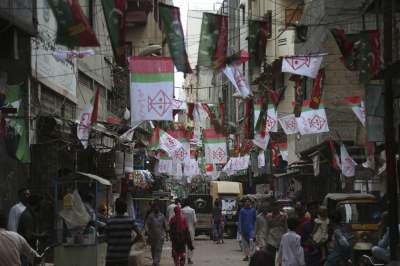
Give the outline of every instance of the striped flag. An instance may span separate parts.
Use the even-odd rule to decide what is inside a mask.
[[[227,161],[227,150],[226,139],[224,135],[216,132],[214,128],[210,128],[208,129],[204,129],[203,132],[203,139],[205,155],[206,162],[210,164],[219,164],[226,163]]]
[[[173,112],[174,106],[173,101],[174,79],[174,64],[170,57],[130,57],[130,81],[132,116],[132,124],[139,121],[150,120],[173,120]]]

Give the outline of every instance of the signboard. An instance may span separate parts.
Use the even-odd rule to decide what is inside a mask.
[[[29,0],[0,0],[0,18],[8,21],[27,33],[31,35],[36,35],[36,31],[34,21],[34,5],[35,1]]]
[[[76,102],[77,72],[76,63],[76,59],[58,60],[53,56],[54,50],[67,50],[66,47],[55,44],[57,25],[55,17],[46,0],[37,0],[37,6],[41,8],[37,8],[38,28],[38,37],[31,40],[32,53],[31,64],[32,76],[49,88],[66,97],[71,101]]]

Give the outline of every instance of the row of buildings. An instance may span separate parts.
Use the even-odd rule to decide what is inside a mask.
[[[98,39],[100,46],[92,48],[95,55],[77,59],[58,60],[55,55],[55,51],[64,51],[68,48],[55,44],[57,25],[54,14],[46,0],[33,1],[29,0],[16,1],[0,0],[1,53],[0,60],[0,111],[2,122],[11,116],[10,110],[1,106],[5,97],[7,85],[19,85],[22,93],[21,112],[17,118],[26,123],[28,131],[27,136],[31,154],[21,161],[15,157],[16,136],[9,132],[0,135],[0,209],[6,210],[17,201],[17,190],[22,187],[30,187],[33,192],[52,197],[53,189],[53,179],[74,171],[88,172],[107,177],[123,176],[123,166],[124,154],[131,153],[134,147],[121,144],[118,137],[130,127],[129,110],[129,78],[127,65],[118,65],[114,57],[103,11],[101,1],[81,0],[79,2]],[[168,51],[164,37],[158,26],[158,2],[172,3],[172,1],[128,0],[126,18],[126,56],[155,54],[160,55],[167,55]],[[98,126],[91,133],[90,146],[85,150],[77,137],[77,120],[85,105],[91,101],[98,87],[100,91]],[[144,159],[140,154],[134,158],[135,164],[143,167]],[[145,130],[139,130],[134,134],[147,137],[149,133]],[[87,49],[76,47],[81,51]]]
[[[268,188],[275,191],[281,197],[297,195],[304,200],[320,199],[326,192],[349,191],[373,192],[382,196],[386,193],[385,176],[385,162],[383,142],[383,119],[382,76],[374,78],[367,84],[359,84],[359,72],[346,69],[341,59],[341,52],[330,30],[335,28],[344,30],[346,34],[358,33],[365,30],[379,30],[381,42],[383,44],[383,12],[382,1],[363,0],[341,1],[313,1],[301,0],[297,1],[275,0],[224,0],[218,10],[188,10],[187,45],[190,63],[196,70],[194,74],[186,77],[185,88],[188,101],[214,103],[225,102],[226,125],[242,125],[244,121],[246,101],[234,95],[228,81],[221,72],[197,66],[198,40],[195,36],[200,36],[202,13],[207,12],[216,13],[228,16],[229,33],[228,38],[230,53],[236,52],[241,49],[248,50],[249,38],[249,20],[267,21],[269,30],[266,52],[261,66],[251,66],[248,62],[243,64],[243,71],[256,97],[265,93],[267,87],[276,90],[284,88],[284,94],[277,109],[279,117],[293,112],[293,103],[295,99],[294,83],[290,74],[280,72],[282,57],[294,55],[324,54],[323,65],[326,77],[324,82],[322,99],[326,109],[330,132],[328,133],[301,136],[300,134],[286,136],[281,129],[270,137],[272,141],[287,143],[288,150],[287,167],[273,167],[260,174],[254,168],[245,176],[235,177],[247,184],[248,192],[255,192],[257,184],[267,184]],[[338,151],[338,143],[344,143],[357,163],[356,174],[353,178],[345,178],[329,164],[329,140],[333,140]],[[344,100],[348,96],[359,96],[367,103],[367,127],[361,124]],[[399,59],[398,38],[398,23],[394,26],[393,45],[393,63]],[[366,165],[367,157],[367,146],[372,148],[374,165]],[[310,98],[313,81],[308,80],[305,98]],[[312,158],[318,156],[319,172],[315,174]],[[372,99],[379,102],[375,104],[374,111],[369,112]]]

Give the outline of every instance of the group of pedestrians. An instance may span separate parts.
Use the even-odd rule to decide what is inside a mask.
[[[171,240],[172,250],[172,256],[175,266],[181,266],[185,265],[187,259],[188,264],[193,264],[193,253],[194,247],[195,225],[197,220],[195,211],[189,205],[185,200],[183,208],[179,198],[167,207],[167,218],[160,211],[160,206],[158,201],[155,201],[152,206],[152,211],[146,220],[145,227],[148,237],[148,241],[151,247],[151,251],[153,262],[153,266],[159,266],[162,254],[162,250],[165,240]]]
[[[269,261],[268,265],[297,266],[337,266],[344,259],[349,258],[351,251],[351,246],[344,233],[344,229],[341,225],[342,218],[340,212],[335,212],[329,220],[328,215],[328,209],[315,203],[309,203],[306,209],[300,203],[296,205],[294,214],[290,215],[281,210],[276,202],[268,206],[262,206],[256,219],[255,226],[255,253],[251,255],[250,266],[267,265],[264,261]]]

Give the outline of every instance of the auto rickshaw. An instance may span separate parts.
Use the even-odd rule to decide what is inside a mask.
[[[324,197],[323,205],[327,207],[330,213],[339,210],[342,218],[342,223],[347,230],[349,240],[352,244],[353,252],[353,263],[356,263],[362,255],[371,253],[371,249],[374,243],[378,242],[379,236],[379,223],[381,215],[378,199],[373,194],[349,193],[329,193]]]

